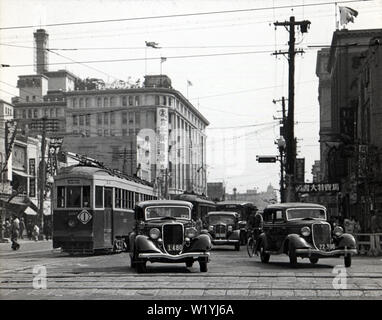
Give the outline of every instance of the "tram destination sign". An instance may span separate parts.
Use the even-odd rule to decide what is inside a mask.
[[[296,193],[307,193],[326,192],[338,192],[340,191],[339,187],[339,183],[305,183],[303,184],[297,184],[295,185],[295,189]]]

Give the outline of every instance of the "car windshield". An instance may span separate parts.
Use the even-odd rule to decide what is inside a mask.
[[[190,209],[189,207],[175,206],[154,206],[150,207],[147,207],[145,210],[146,220],[154,219],[171,218],[187,219],[191,219],[191,214]]]
[[[286,213],[287,215],[287,219],[289,220],[304,219],[313,219],[326,220],[326,214],[325,210],[317,208],[297,208],[293,209],[288,209]]]
[[[211,215],[207,218],[209,219],[209,223],[212,224],[222,223],[225,224],[233,224],[235,223],[235,219],[234,216],[226,215]]]

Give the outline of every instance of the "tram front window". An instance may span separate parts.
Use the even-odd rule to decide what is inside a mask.
[[[73,207],[80,207],[81,205],[81,187],[79,186],[68,186],[67,189],[67,206],[68,208]]]
[[[83,186],[83,207],[90,207],[90,186]]]

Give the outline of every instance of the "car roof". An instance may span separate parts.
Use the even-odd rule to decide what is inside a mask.
[[[237,217],[238,213],[237,212],[225,211],[212,211],[208,212],[208,215],[236,215]]]
[[[293,202],[290,202],[286,203],[281,203],[268,205],[264,210],[268,209],[272,209],[278,208],[282,209],[293,208],[315,208],[326,209],[325,206],[319,204],[313,203],[309,203]]]
[[[193,206],[192,203],[188,202],[189,201],[171,200],[149,200],[147,201],[143,201],[138,203],[137,206],[142,207],[140,208],[145,208],[149,206],[188,206],[191,210]]]

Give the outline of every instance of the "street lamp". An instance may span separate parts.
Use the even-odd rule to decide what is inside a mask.
[[[286,146],[286,142],[283,136],[280,136],[275,143],[279,146],[278,147],[280,154],[280,197],[281,203],[285,202],[284,187],[284,154]]]

